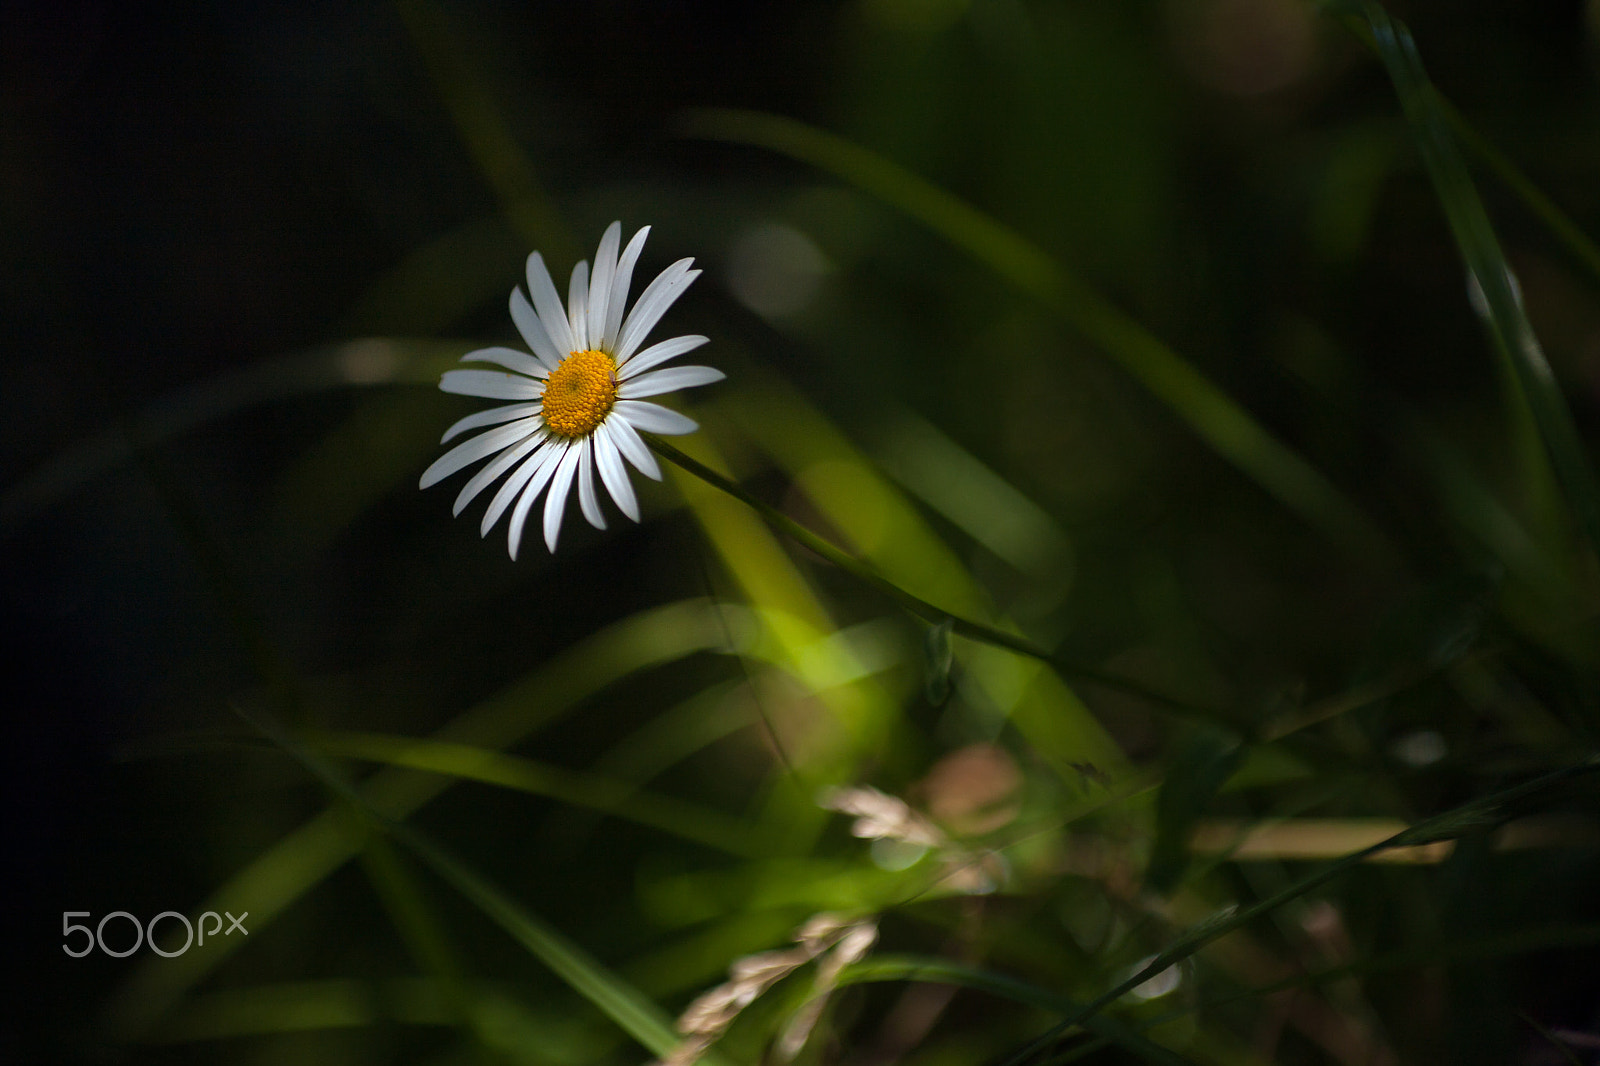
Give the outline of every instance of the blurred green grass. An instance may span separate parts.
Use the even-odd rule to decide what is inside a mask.
[[[78,303],[38,279],[100,280],[109,267],[36,266],[6,390],[16,403],[0,517],[17,575],[18,668],[29,736],[90,735],[97,781],[47,849],[36,927],[53,931],[57,908],[251,912],[250,936],[170,958],[51,962],[38,1061],[633,1062],[672,1050],[672,1015],[822,911],[878,921],[880,945],[830,987],[816,959],[738,1012],[717,1052],[726,1062],[763,1062],[790,1014],[829,994],[803,1062],[1549,1062],[1578,1057],[1600,1024],[1597,577],[1595,180],[1600,22],[1589,9],[1414,3],[1395,16],[1368,2],[876,0],[760,12],[461,7],[409,0],[394,10],[299,22],[252,8],[157,39],[219,35],[236,99],[174,73],[142,102],[179,119],[254,106],[278,121],[243,128],[236,168],[292,142],[318,190],[250,204],[253,230],[336,217],[290,267],[245,258],[232,302],[210,291],[214,236],[140,171],[104,244],[112,266],[170,271],[144,316],[117,289],[76,334],[58,326]],[[670,317],[731,379],[696,399],[685,453],[859,561],[838,568],[683,469],[642,488],[642,527],[568,530],[559,555],[511,562],[414,482],[463,404],[432,385],[462,351],[511,337],[503,299],[533,247],[561,273],[613,217],[655,226],[645,270],[694,254],[708,273]],[[41,164],[97,145],[84,112],[134,60],[137,35],[92,54],[81,85],[6,115]],[[823,807],[826,790],[870,785],[938,842],[909,844]],[[1449,844],[1378,866],[1351,844],[1374,818],[1419,827],[1389,845]],[[73,213],[27,182],[37,234],[71,232]],[[19,767],[12,818],[66,791]],[[62,354],[78,356],[82,398],[41,386]],[[1214,847],[1242,827],[1273,827],[1290,846]],[[321,254],[346,269],[333,283],[304,264]]]

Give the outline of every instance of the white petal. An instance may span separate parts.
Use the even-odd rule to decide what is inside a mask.
[[[508,549],[511,559],[515,561],[522,537],[525,523],[532,506],[547,483],[557,471],[565,457],[573,451],[570,445],[558,445],[544,451],[545,460],[537,475],[519,497],[508,526]]]
[[[491,347],[470,352],[461,358],[463,362],[490,362],[504,367],[517,373],[541,379],[547,378],[549,371],[542,363],[526,353],[506,347]]]
[[[625,363],[670,306],[700,272],[689,269],[693,259],[685,258],[671,265],[650,284],[629,313],[622,327],[616,351],[612,354],[619,365]]]
[[[548,270],[538,252],[530,254],[527,264],[527,275],[528,291],[545,331],[560,357],[564,358],[574,350],[569,322]]]
[[[606,523],[595,491],[594,482],[593,435],[583,439],[578,464],[578,482],[580,507],[586,519],[597,529],[606,529]]]
[[[651,368],[694,349],[708,342],[707,336],[688,335],[662,341],[639,352],[630,359],[625,368],[619,368],[619,379],[625,381]]]
[[[537,426],[525,420],[480,434],[458,445],[433,462],[421,477],[419,487],[425,489],[469,465],[515,444],[537,431]]]
[[[541,428],[527,439],[507,449],[477,472],[462,488],[453,505],[452,514],[457,517],[480,492],[523,458],[544,444],[549,438]]]
[[[442,375],[439,388],[445,392],[494,399],[521,400],[540,399],[543,394],[544,382],[523,376],[493,371],[471,370],[451,370]]]
[[[510,311],[514,322],[523,338],[538,359],[542,360],[548,372],[558,366],[565,353],[559,352],[550,338],[537,314],[519,287],[512,291],[510,299]]]
[[[611,293],[600,350],[610,353],[614,352],[616,343],[620,333],[632,273],[651,228],[646,225],[636,233],[621,255],[612,284]]]
[[[551,553],[555,550],[564,513],[565,504],[581,452],[579,448],[569,445],[552,479],[545,505],[543,528],[544,538]]]
[[[581,261],[574,267],[569,288],[568,310],[569,320],[575,352],[589,349],[588,339],[587,318],[589,268],[587,261]]]
[[[635,400],[618,400],[613,410],[632,427],[643,431],[667,435],[679,435],[693,432],[699,428],[697,423],[683,415],[656,404]]]
[[[547,447],[536,450],[529,458],[516,468],[501,486],[492,500],[480,524],[480,536],[486,534],[526,485],[535,497],[547,481],[561,452],[560,447]]]
[[[515,404],[488,409],[466,416],[451,426],[442,437],[440,443],[445,443],[465,431],[538,414],[542,406],[539,402]]]
[[[720,370],[703,366],[667,367],[666,368],[637,377],[623,384],[617,391],[617,397],[625,399],[634,399],[707,384],[725,379],[726,375]]]
[[[604,425],[609,432],[620,453],[640,471],[650,478],[658,481],[662,480],[662,474],[654,456],[635,430],[624,418],[608,418]]]
[[[640,515],[636,499],[620,454],[612,438],[608,423],[602,423],[592,436],[596,462],[601,477],[610,495],[620,510],[636,523],[640,521]]]
[[[598,347],[602,342],[610,301],[611,289],[615,274],[621,230],[620,223],[615,221],[607,227],[598,249],[591,278],[589,303],[587,311],[587,338],[590,342],[590,347]]]

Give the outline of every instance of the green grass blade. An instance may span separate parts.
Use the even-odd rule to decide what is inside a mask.
[[[1360,20],[1394,85],[1415,144],[1432,181],[1458,249],[1484,300],[1486,325],[1500,357],[1507,363],[1521,395],[1517,398],[1537,428],[1552,467],[1578,523],[1594,549],[1600,552],[1600,488],[1563,396],[1525,312],[1510,267],[1451,133],[1451,123],[1441,98],[1423,69],[1420,55],[1408,28],[1371,0],[1330,0],[1329,7],[1335,14]]]
[[[1438,95],[1438,103],[1456,138],[1486,166],[1544,225],[1575,261],[1589,273],[1593,282],[1600,283],[1600,247],[1586,234],[1507,156],[1474,129],[1448,100]]]
[[[437,739],[489,748],[508,747],[610,683],[635,672],[724,645],[724,630],[707,604],[692,600],[644,612],[611,626],[528,674],[525,678],[466,713],[436,734]],[[255,858],[195,909],[249,913],[252,933],[268,925],[290,905],[358,854],[363,840],[350,831],[344,812],[329,808]],[[139,1039],[185,995],[243,944],[241,938],[223,938],[173,959],[151,957],[137,966],[108,1006],[109,1027],[121,1039]],[[405,819],[456,783],[454,778],[391,767],[363,782],[362,793],[373,808],[392,819]]]
[[[354,732],[317,735],[311,743],[326,754],[381,762],[551,797],[561,802],[598,810],[736,855],[753,855],[762,851],[754,828],[722,813],[665,795],[646,793],[626,783],[561,768],[475,746],[423,738]]]
[[[580,947],[426,835],[387,816],[320,757],[300,745],[273,723],[253,718],[252,723],[328,787],[370,815],[376,823],[482,911],[566,983],[646,1048],[659,1056],[670,1052],[680,1041],[668,1017],[650,999],[612,973]]]
[[[752,111],[705,109],[688,112],[680,124],[688,135],[766,148],[822,169],[906,212],[1042,302],[1117,361],[1206,442],[1304,520],[1342,544],[1368,554],[1387,555],[1385,541],[1367,518],[1313,466],[1266,430],[1252,416],[1162,341],[1074,276],[1023,236],[940,188],[876,154],[832,134],[785,117]]]
[[[379,900],[415,961],[436,979],[455,1021],[469,1037],[477,1038],[467,981],[467,973],[459,952],[444,925],[438,920],[418,879],[390,840],[379,834],[372,834],[367,840],[361,854],[362,865]]]
[[[576,944],[525,908],[499,888],[422,835],[397,823],[390,823],[390,831],[413,852],[576,991],[647,1049],[659,1056],[667,1055],[680,1041],[669,1018],[655,1003],[612,973]]]

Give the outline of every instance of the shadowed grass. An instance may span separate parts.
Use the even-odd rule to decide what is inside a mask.
[[[299,745],[275,725],[256,718],[251,722],[325,785],[365,811],[379,827],[405,847],[577,992],[655,1055],[666,1055],[680,1041],[667,1016],[648,998],[607,969],[575,943],[518,903],[515,899],[425,835],[385,815],[318,756]],[[724,1061],[709,1053],[701,1060],[714,1066]]]
[[[1354,21],[1382,61],[1399,98],[1415,146],[1430,177],[1465,266],[1490,337],[1515,386],[1511,399],[1514,414],[1524,412],[1538,431],[1549,464],[1592,551],[1600,551],[1600,491],[1587,453],[1527,315],[1512,271],[1452,136],[1452,118],[1422,66],[1421,57],[1408,28],[1372,0],[1328,0],[1326,8],[1348,23]]]
[[[464,343],[386,338],[366,338],[261,361],[242,370],[216,376],[179,389],[131,415],[122,423],[67,449],[0,493],[0,537],[45,509],[84,487],[94,478],[132,463],[137,456],[199,427],[228,418],[254,406],[352,386],[395,383],[432,384],[472,346]]]
[[[723,645],[725,631],[704,605],[697,602],[669,605],[626,619],[560,655],[493,698],[467,712],[435,735],[440,740],[494,749],[509,746],[605,686],[628,674]],[[238,872],[200,906],[199,910],[250,912],[254,929],[267,925],[299,898],[357,854],[363,842],[334,808],[303,824]],[[204,952],[190,952],[173,959],[150,958],[138,964],[107,1009],[112,1030],[124,1038],[137,1039],[167,1014],[187,992],[244,944],[224,938]],[[359,787],[365,804],[389,819],[408,817],[455,783],[454,779],[403,769],[388,769],[373,775]]]
[[[999,973],[938,958],[903,956],[877,956],[852,965],[841,974],[840,984],[887,982],[919,982],[949,984],[1057,1013],[1068,1013],[1081,1009],[1081,1004],[1035,985]],[[1099,1013],[1085,1018],[1084,1028],[1100,1038],[1100,1042],[1120,1047],[1144,1061],[1172,1066],[1185,1066],[1193,1061],[1142,1036],[1138,1027]]]
[[[1505,805],[1548,791],[1553,786],[1583,774],[1600,772],[1600,758],[1591,758],[1584,762],[1563,767],[1528,781],[1491,793],[1416,823],[1386,839],[1348,855],[1259,902],[1237,909],[1188,930],[1172,945],[1155,955],[1146,965],[1114,987],[1080,1007],[1006,1061],[1006,1066],[1019,1066],[1030,1061],[1061,1033],[1081,1024],[1140,985],[1186,959],[1211,942],[1299,898],[1381,852],[1457,838],[1502,822]]]

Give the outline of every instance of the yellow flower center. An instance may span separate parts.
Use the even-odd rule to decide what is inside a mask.
[[[615,403],[617,386],[615,375],[616,365],[609,355],[597,350],[571,352],[548,377],[543,398],[543,418],[550,432],[560,438],[575,439],[587,436],[602,422]]]

